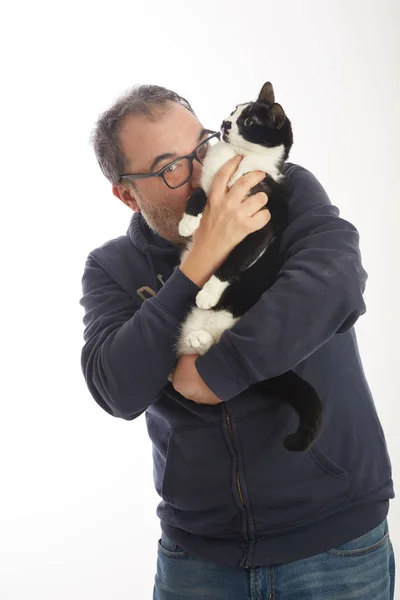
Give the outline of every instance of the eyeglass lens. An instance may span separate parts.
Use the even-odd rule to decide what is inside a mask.
[[[192,161],[188,158],[184,158],[173,163],[163,172],[166,183],[173,188],[178,187],[187,181],[188,181],[191,175],[191,165]],[[203,144],[197,149],[196,154],[198,160],[202,165],[209,148],[219,142],[218,138],[213,138]]]

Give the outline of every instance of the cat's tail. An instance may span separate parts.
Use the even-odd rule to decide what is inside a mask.
[[[297,413],[299,417],[299,423],[297,431],[287,436],[283,442],[285,448],[290,451],[304,451],[308,449],[316,439],[321,429],[322,417],[322,405],[318,395],[314,387],[298,375],[291,370],[281,375],[255,384],[260,391],[266,394],[271,395],[291,405]]]

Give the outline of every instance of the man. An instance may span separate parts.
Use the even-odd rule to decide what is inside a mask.
[[[304,168],[289,163],[284,166],[290,196],[289,224],[282,241],[283,265],[277,280],[254,307],[203,356],[183,356],[176,365],[175,345],[180,325],[205,282],[243,238],[265,225],[270,218],[263,194],[247,198],[250,189],[264,177],[263,172],[250,173],[239,179],[229,191],[227,185],[241,158],[228,161],[215,177],[206,212],[194,237],[192,249],[180,266],[181,239],[177,229],[188,197],[199,184],[202,157],[214,133],[204,128],[185,99],[160,86],[139,86],[123,96],[98,119],[92,139],[100,167],[112,185],[112,192],[134,212],[126,235],[110,241],[89,253],[82,280],[85,333],[82,366],[87,385],[96,402],[113,416],[132,421],[144,412],[153,447],[155,488],[162,499],[156,510],[161,522],[154,599],[204,598],[212,595],[237,600],[253,597],[348,599],[354,597],[388,600],[394,593],[394,553],[389,537],[387,518],[390,500],[394,495],[391,466],[381,425],[363,372],[353,325],[366,310],[362,296],[367,276],[361,264],[357,229],[341,217],[314,176]],[[317,389],[323,405],[323,425],[319,438],[306,453],[291,453],[283,448],[282,439],[296,428],[296,417],[289,406],[273,398],[259,397],[250,384],[275,376],[293,368]],[[172,384],[166,379],[173,370]]]

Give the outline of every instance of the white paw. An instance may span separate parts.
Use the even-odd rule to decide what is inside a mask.
[[[186,337],[184,341],[186,346],[195,349],[198,354],[203,354],[215,343],[213,338],[210,333],[204,330],[199,330],[191,333]]]
[[[193,233],[199,227],[200,221],[202,217],[202,214],[195,216],[185,214],[181,220],[179,224],[179,234],[184,237],[190,237]]]
[[[216,306],[218,303],[225,289],[229,286],[229,282],[223,282],[213,275],[207,283],[203,287],[198,293],[196,297],[196,303],[197,307],[203,309],[207,310]]]
[[[196,296],[196,303],[197,307],[205,310],[215,307],[218,302],[219,298],[216,298],[210,289],[205,286]]]

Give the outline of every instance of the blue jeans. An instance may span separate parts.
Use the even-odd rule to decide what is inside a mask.
[[[361,600],[394,600],[395,559],[388,529],[387,518],[378,527],[356,539],[323,553],[301,560],[269,567],[259,567],[247,569],[219,565],[200,558],[189,553],[173,542],[163,532],[158,544],[157,569],[154,588],[153,600],[331,600],[350,600],[354,598]]]

